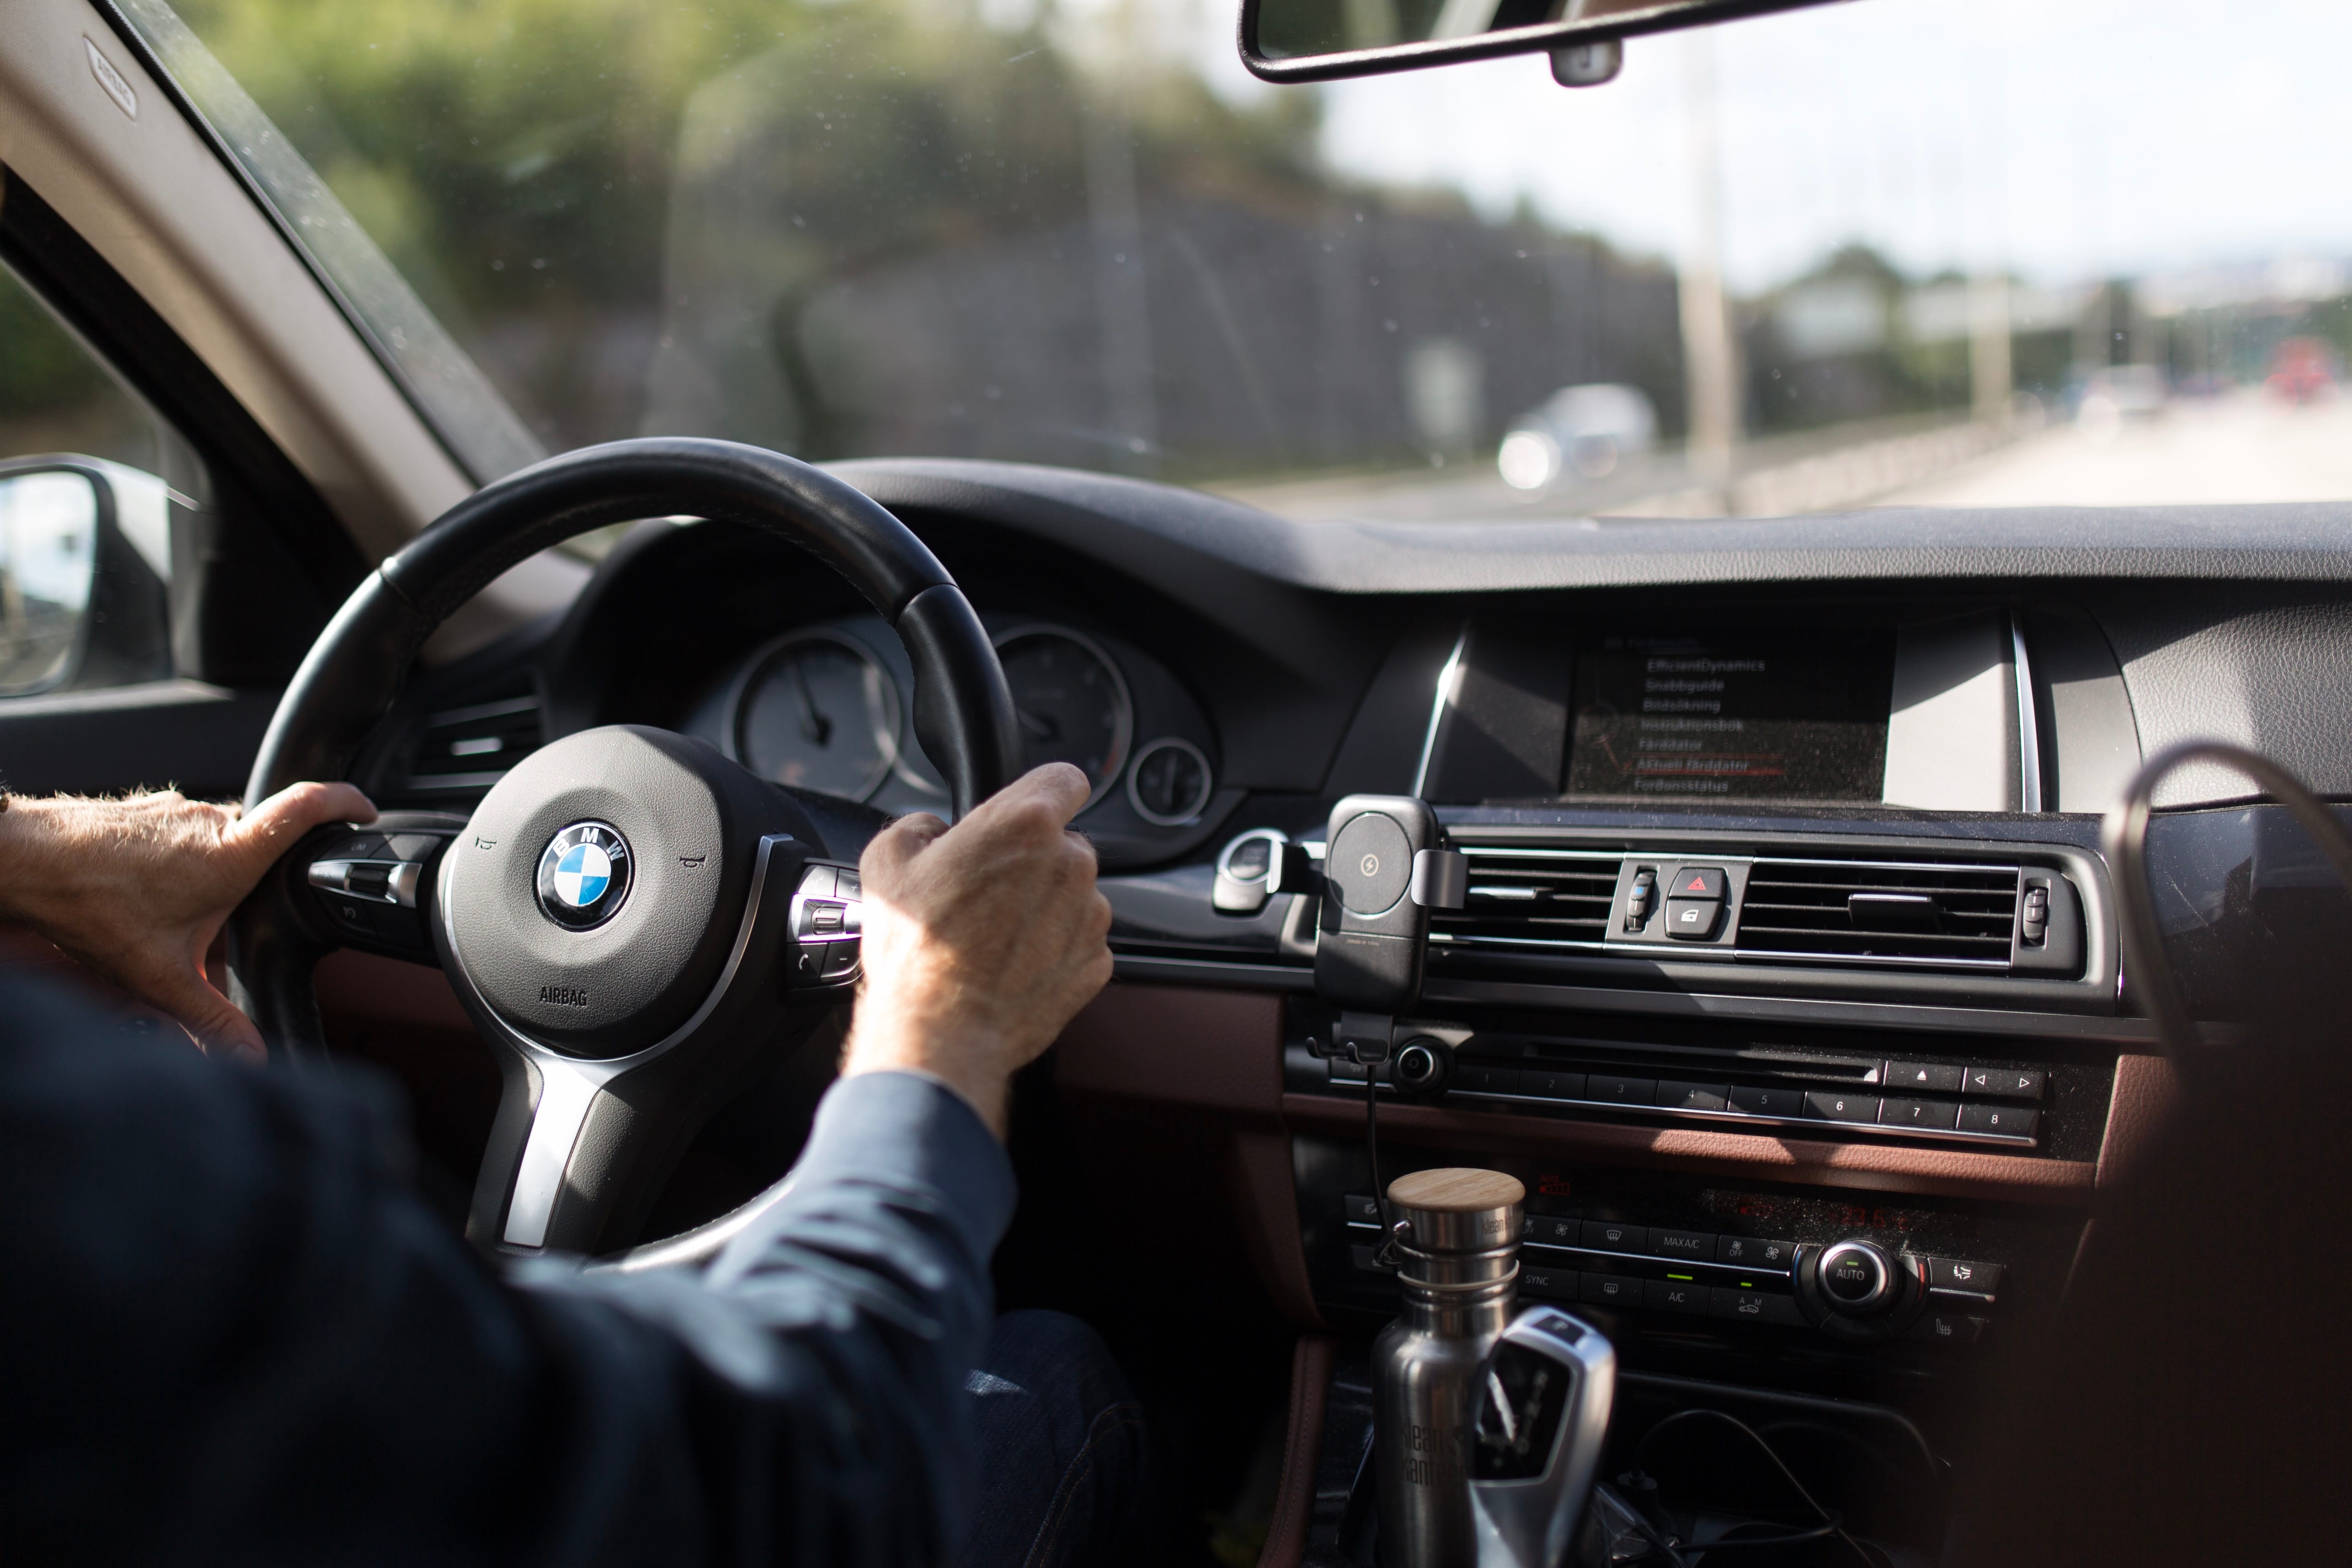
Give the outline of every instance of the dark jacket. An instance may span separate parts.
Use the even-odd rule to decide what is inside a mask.
[[[961,1099],[922,1077],[878,1073],[838,1083],[825,1099],[785,1200],[705,1273],[596,1278],[552,1259],[500,1273],[429,1212],[398,1174],[400,1141],[376,1100],[321,1076],[225,1067],[182,1047],[135,1039],[48,985],[0,977],[0,1560],[10,1563],[906,1563],[940,1562],[970,1510],[965,1379],[992,1319],[987,1262],[1014,1203],[1005,1152]]]

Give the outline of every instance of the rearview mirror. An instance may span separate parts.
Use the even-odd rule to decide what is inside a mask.
[[[1587,85],[1610,79],[1620,58],[1619,39],[1822,4],[1829,0],[1244,0],[1241,20],[1240,50],[1246,68],[1265,80],[1299,82],[1402,70],[1510,54],[1550,51],[1556,77],[1566,85]]]

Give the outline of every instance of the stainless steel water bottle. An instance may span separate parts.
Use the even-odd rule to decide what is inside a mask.
[[[1388,1196],[1403,1300],[1402,1315],[1380,1333],[1373,1349],[1376,1469],[1380,1511],[1380,1559],[1386,1568],[1474,1568],[1477,1537],[1470,1491],[1470,1466],[1483,1362],[1510,1321],[1515,1300],[1524,1186],[1507,1174],[1475,1169],[1438,1169],[1402,1175],[1389,1186]]]

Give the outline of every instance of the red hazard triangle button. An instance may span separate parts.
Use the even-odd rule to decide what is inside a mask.
[[[1719,868],[1685,866],[1678,869],[1670,884],[1670,897],[1719,900],[1725,896],[1726,887],[1725,872]]]

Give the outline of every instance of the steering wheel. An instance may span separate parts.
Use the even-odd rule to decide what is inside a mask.
[[[325,1060],[312,967],[340,942],[318,892],[331,888],[421,912],[442,968],[501,1066],[502,1095],[471,1205],[468,1236],[507,1248],[600,1253],[632,1240],[677,1157],[710,1113],[767,1061],[850,1001],[857,975],[858,844],[828,842],[812,812],[703,742],[644,726],[594,728],[551,741],[506,773],[463,824],[357,840],[349,828],[320,830],[294,847],[230,921],[232,991],[277,1052],[298,1065]],[[305,658],[268,725],[246,794],[247,807],[300,780],[341,778],[391,706],[427,635],[483,586],[532,553],[604,524],[679,514],[759,526],[800,545],[839,574],[897,630],[914,666],[914,730],[961,815],[1012,779],[1024,752],[1011,693],[986,630],[944,567],[902,522],[858,490],[815,468],[754,447],[658,437],[576,450],[490,484],[446,513],[354,590]]]

